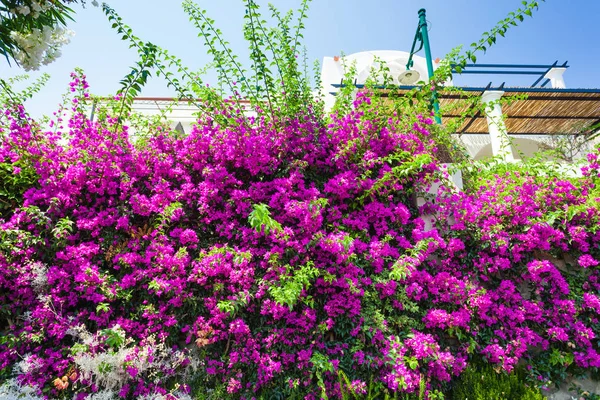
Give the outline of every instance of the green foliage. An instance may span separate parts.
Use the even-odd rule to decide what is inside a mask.
[[[526,400],[543,400],[546,398],[542,394],[539,389],[528,386],[525,380],[523,371],[519,369],[509,375],[503,372],[499,373],[494,370],[494,368],[487,364],[479,367],[470,366],[465,370],[456,383],[449,398],[453,400],[513,400],[517,399]]]
[[[105,344],[115,350],[119,349],[125,342],[126,337],[123,329],[116,325],[115,327],[108,329],[101,330],[101,334],[105,337]]]
[[[286,269],[286,274],[282,274],[279,279],[278,284],[273,282],[269,288],[269,292],[277,303],[287,305],[291,310],[298,300],[302,291],[309,288],[313,279],[319,275],[319,270],[314,267],[314,263],[310,261],[298,268],[293,268],[287,264]]]
[[[24,159],[20,159],[14,162],[7,161],[0,163],[0,217],[5,218],[9,217],[17,206],[22,203],[23,193],[28,189],[32,187],[37,183],[38,177],[32,165]]]
[[[336,100],[332,111],[341,115],[344,115],[351,109],[356,89],[353,82],[357,72],[356,64],[354,63],[348,65],[346,60],[342,53],[341,59],[343,68],[345,72],[342,81],[342,85],[336,96]]]
[[[2,89],[0,92],[0,104],[5,104],[9,106],[14,106],[22,104],[27,100],[33,98],[34,95],[40,91],[50,78],[50,74],[44,73],[35,80],[35,81],[19,91],[18,91],[13,87],[29,79],[29,75],[19,75],[5,80],[0,78],[0,88]],[[1,119],[4,116],[0,116]]]
[[[0,250],[5,254],[18,254],[24,246],[43,243],[42,239],[26,231],[14,229],[2,229],[0,232]],[[6,258],[10,260],[10,256]]]
[[[60,219],[52,230],[53,237],[57,240],[64,240],[67,234],[73,232],[73,222],[67,217]]]
[[[76,343],[70,348],[71,355],[76,355],[82,353],[83,353],[89,350],[89,346],[81,343]]]
[[[133,34],[132,30],[113,9],[104,2],[103,9],[114,29],[121,35],[122,39],[130,43],[130,47],[137,50],[139,59],[120,83],[121,87],[118,93],[121,98],[121,106],[119,116],[126,115],[131,108],[134,98],[138,96],[151,74],[150,70],[155,69],[157,76],[162,76],[167,82],[167,86],[175,90],[178,94],[180,100],[184,99],[195,105],[200,111],[206,111],[206,107],[196,100],[197,95],[192,88],[192,84],[199,88],[202,82],[197,74],[193,74],[188,68],[184,66],[180,59],[170,54],[165,50],[149,42],[145,43]],[[173,72],[168,70],[172,67],[176,68],[178,76]],[[217,97],[211,97],[214,101]]]
[[[155,221],[154,226],[162,232],[170,225],[171,219],[174,215],[177,210],[181,210],[183,206],[178,202],[173,202],[164,208],[164,210],[160,213]]]
[[[198,76],[182,64],[181,60],[171,55],[165,50],[149,42],[145,43],[133,34],[132,29],[126,25],[114,10],[104,3],[103,9],[114,29],[138,52],[139,60],[122,81],[120,92],[122,105],[119,116],[128,114],[133,100],[139,93],[153,70],[167,81],[167,85],[177,92],[180,100],[186,100],[198,108],[200,113],[210,116],[222,125],[238,123],[237,119],[227,118],[215,111],[223,108],[225,96],[229,96],[239,111],[244,109],[242,101],[249,101],[253,109],[269,109],[263,116],[279,121],[286,121],[308,107],[311,115],[316,116],[322,114],[322,104],[313,97],[313,87],[308,76],[308,67],[305,57],[302,65],[298,60],[301,50],[300,46],[309,0],[303,0],[299,10],[296,25],[292,26],[293,12],[283,15],[271,5],[269,8],[277,25],[269,28],[260,13],[258,5],[252,0],[246,0],[244,35],[249,44],[251,68],[248,72],[232,50],[213,20],[191,0],[184,0],[183,9],[190,17],[191,23],[197,28],[217,71],[219,89],[204,86]],[[238,116],[248,125],[247,117],[242,113]]]
[[[327,356],[317,351],[314,351],[310,361],[312,364],[312,370],[314,375],[317,379],[318,385],[321,390],[321,398],[327,400],[329,398],[326,393],[326,389],[323,375],[325,372],[334,373],[334,367]]]
[[[398,258],[392,267],[390,274],[390,279],[393,279],[397,281],[403,281],[420,262],[421,254],[424,253],[432,239],[425,239],[420,241],[404,255]]]
[[[227,85],[233,94],[237,91],[235,87],[236,82],[240,82],[242,88],[246,88],[248,94],[252,94],[249,80],[246,77],[246,72],[239,63],[236,56],[229,47],[229,43],[224,40],[222,36],[222,32],[214,26],[214,21],[206,16],[206,12],[198,7],[193,1],[185,0],[182,5],[186,13],[190,16],[190,20],[199,30],[199,36],[203,38],[209,55],[211,55],[217,68],[219,86]],[[249,98],[256,98],[255,94]]]
[[[275,232],[280,232],[283,230],[281,224],[272,218],[269,209],[268,205],[262,204],[253,204],[253,210],[250,214],[248,219],[250,226],[258,232],[264,229],[264,233],[267,234],[272,230]]]
[[[96,313],[106,313],[110,311],[110,307],[108,303],[98,303],[96,307]]]

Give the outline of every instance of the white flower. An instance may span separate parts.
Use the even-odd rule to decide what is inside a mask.
[[[32,288],[38,293],[39,293],[46,287],[47,283],[47,266],[40,262],[34,262],[31,266],[31,271],[33,275],[33,279],[31,283]]]
[[[36,19],[40,16],[40,14],[43,10],[41,5],[38,3],[34,1],[31,5],[32,12],[32,16],[35,20]]]
[[[4,400],[42,400],[43,398],[36,395],[36,389],[29,386],[21,386],[15,379],[4,381],[4,383],[0,386],[0,398]]]
[[[100,391],[98,397],[93,397],[92,400],[102,400],[110,398],[110,394],[117,392],[125,385],[131,382],[133,378],[128,371],[128,367],[136,368],[138,376],[143,377],[157,384],[163,379],[163,371],[177,371],[176,375],[171,376],[186,381],[194,374],[200,362],[199,357],[191,357],[180,351],[174,351],[162,342],[157,342],[155,337],[151,335],[145,339],[145,344],[136,346],[133,339],[127,338],[119,347],[106,352],[83,351],[73,355],[73,362],[83,379],[96,385]],[[88,332],[83,325],[73,327],[66,332],[90,348],[96,348],[105,342],[105,336]],[[148,400],[164,400],[168,398],[157,395],[143,397]],[[191,400],[189,396],[176,392],[176,398],[184,400]],[[116,324],[111,330],[123,329]]]
[[[39,69],[40,65],[45,65],[50,63],[60,56],[60,47],[70,42],[70,37],[74,34],[72,31],[57,27],[44,26],[42,30],[35,28],[29,33],[11,31],[10,35],[11,39],[15,41],[21,49],[15,52],[15,59],[19,65],[27,71]]]
[[[15,370],[18,371],[18,374],[26,374],[39,369],[43,366],[40,359],[30,354],[28,354],[23,357],[23,360],[17,363]]]
[[[174,398],[178,400],[192,400],[191,397],[187,394],[177,392],[166,395],[157,393],[156,393],[145,395],[139,398],[139,400],[168,400]]]
[[[111,390],[102,390],[98,392],[91,395],[87,397],[87,400],[113,400],[117,397],[117,393]]]
[[[24,5],[23,6],[17,7],[17,11],[21,14],[25,16],[27,16],[30,12],[30,8],[28,6]]]

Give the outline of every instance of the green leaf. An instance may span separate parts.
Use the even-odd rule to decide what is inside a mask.
[[[109,312],[110,309],[108,304],[106,303],[99,303],[96,307],[96,313],[104,313]]]

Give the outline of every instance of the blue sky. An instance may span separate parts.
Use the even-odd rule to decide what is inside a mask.
[[[433,58],[442,57],[454,47],[463,44],[467,46],[521,5],[521,0],[314,0],[309,10],[304,42],[311,62],[325,57],[371,50],[410,50],[417,23],[417,11],[423,7],[427,9]],[[600,88],[600,46],[599,33],[600,0],[548,0],[540,3],[540,9],[518,27],[513,27],[484,55],[478,55],[478,63],[552,64],[556,59],[561,63],[568,60],[570,67],[564,76],[568,88]],[[76,22],[68,27],[77,33],[69,45],[63,49],[63,56],[53,64],[43,67],[39,73],[29,73],[34,77],[45,71],[51,75],[50,83],[27,105],[34,116],[52,113],[68,85],[70,71],[77,66],[85,69],[93,94],[104,95],[114,93],[119,87],[119,82],[137,59],[136,55],[111,27],[101,10],[88,5],[86,9],[77,6]],[[138,37],[156,44],[183,59],[185,64],[193,69],[201,68],[211,61],[197,32],[184,13],[179,0],[109,0],[109,5],[117,11]],[[247,46],[242,34],[244,9],[242,0],[196,1],[214,19],[235,52],[247,55]],[[154,78],[143,91],[143,96],[168,96],[173,94],[161,78]],[[279,10],[298,9],[300,0],[270,0]],[[530,83],[531,77],[523,82],[510,76],[493,76],[493,84],[506,82],[507,86]],[[24,72],[0,60],[0,77],[6,78]],[[491,77],[475,79],[470,76],[455,79],[456,84],[475,85]],[[267,1],[257,0],[264,16],[268,16]],[[204,80],[215,79],[209,75]]]

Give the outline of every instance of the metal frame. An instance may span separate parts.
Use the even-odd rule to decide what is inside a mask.
[[[556,60],[553,64],[535,64],[531,65],[525,64],[521,65],[517,64],[466,64],[460,73],[455,70],[456,64],[452,65],[452,72],[457,74],[478,74],[501,75],[537,75],[538,79],[529,87],[517,88],[503,88],[504,83],[496,88],[491,88],[489,84],[487,90],[500,90],[516,92],[533,92],[540,91],[542,92],[550,90],[569,93],[600,93],[599,89],[568,89],[544,88],[551,80],[547,79],[539,86],[537,86],[544,78],[547,73],[554,68],[569,68],[567,60],[560,66]],[[415,37],[407,65],[408,70],[412,64],[412,56],[419,51],[425,46],[426,50],[426,57],[428,68],[428,72],[432,77],[433,73],[430,51],[427,51],[428,47],[428,39],[423,41],[420,48],[414,51],[414,48],[417,41],[423,34],[418,30],[424,28],[426,33],[427,26],[425,21],[423,26],[420,24]],[[462,87],[461,90],[468,91],[481,91],[481,87]],[[410,85],[397,86],[399,89],[410,90],[418,86]],[[334,88],[344,87],[343,82],[339,84],[331,84]],[[355,87],[360,88],[364,86],[355,82]],[[375,88],[384,88],[382,85]],[[483,68],[481,69],[468,69],[470,68]],[[423,8],[420,12],[425,11]]]
[[[535,75],[539,77],[530,87],[535,87],[545,78],[546,74],[554,68],[569,68],[568,61],[565,61],[562,65],[558,65],[558,60],[550,65],[530,65],[526,64],[522,65],[516,64],[466,64],[459,73],[456,69],[456,64],[451,65],[453,73],[460,74],[473,74],[506,75]],[[551,80],[546,78],[546,80],[539,87],[545,87]]]
[[[505,92],[516,92],[539,93],[555,92],[558,93],[589,93],[600,94],[600,89],[589,89],[567,88],[563,89],[559,88],[525,87],[522,88],[518,87],[504,87],[504,83],[501,85],[493,88],[490,83],[487,87],[455,87],[459,90],[467,92],[480,92],[483,90],[501,90]],[[415,85],[401,85],[396,87],[397,89],[404,90],[412,90],[420,87]],[[600,97],[596,98],[580,97],[574,97],[578,100],[587,100],[585,99],[599,100]],[[348,85],[341,83],[339,84],[331,84],[332,87],[337,88],[341,88]],[[391,86],[375,86],[374,89],[389,89]],[[361,89],[366,86],[363,84],[353,84],[357,89]],[[331,92],[331,94],[335,94],[337,92]],[[450,90],[452,87],[448,87]],[[531,99],[532,97],[527,98]]]

